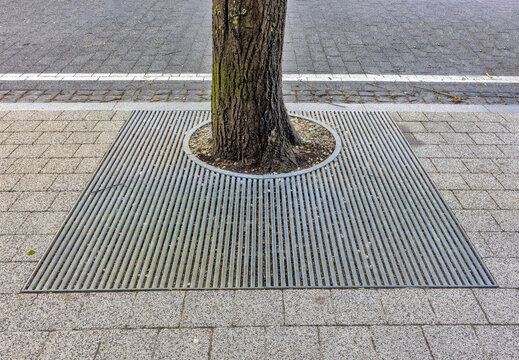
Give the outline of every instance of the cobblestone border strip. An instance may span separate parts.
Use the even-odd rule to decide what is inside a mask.
[[[474,83],[495,84],[500,83],[515,84],[519,84],[519,76],[464,75],[441,75],[377,74],[283,74],[283,81],[326,82],[409,82],[444,83]],[[0,73],[0,81],[211,81],[211,73]]]
[[[438,104],[357,104],[335,103],[286,103],[287,109],[291,111],[317,111],[336,110],[361,111],[415,112],[461,112],[484,113],[519,113],[519,105],[460,105]],[[168,102],[160,103],[138,102],[121,102],[113,103],[89,102],[87,103],[0,103],[0,111],[121,111],[144,110],[210,110],[210,102]]]

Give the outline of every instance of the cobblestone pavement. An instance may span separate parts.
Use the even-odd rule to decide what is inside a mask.
[[[519,114],[475,113],[392,113],[428,172],[451,206],[500,285],[497,289],[292,290],[276,291],[196,291],[48,294],[19,294],[24,282],[28,277],[128,116],[128,112],[39,112],[0,112],[0,359],[132,358],[217,359],[259,358],[336,359],[341,358],[380,359],[519,359],[519,179]]]
[[[436,0],[430,1],[370,0],[344,1],[290,0],[283,67],[285,73],[380,74],[499,75],[517,76],[519,72],[519,3],[515,1],[489,0]],[[211,0],[99,1],[59,1],[50,6],[43,0],[0,1],[0,73],[208,73],[211,65]],[[288,101],[398,102],[445,103],[519,103],[519,84],[492,86],[478,84],[454,84],[436,85],[416,83],[411,84],[317,83],[286,83],[285,94]],[[0,82],[0,102],[99,101],[205,101],[209,96],[210,84],[191,82],[179,83],[113,82],[5,82]]]

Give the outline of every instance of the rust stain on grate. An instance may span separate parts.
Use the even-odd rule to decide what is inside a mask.
[[[479,287],[496,286],[495,282],[458,222],[428,177],[397,127],[387,113],[334,111],[301,113],[335,129],[341,138],[342,150],[333,161],[318,169],[288,177],[266,178],[239,176],[211,170],[193,161],[182,149],[184,135],[195,126],[209,120],[210,114],[205,111],[138,111],[133,113],[23,290],[27,292],[180,289],[310,288],[383,287]]]

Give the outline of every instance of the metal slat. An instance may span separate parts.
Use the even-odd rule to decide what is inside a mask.
[[[307,113],[313,118],[336,131],[342,148],[337,148],[333,158],[314,168],[286,176],[260,176],[235,174],[215,169],[201,163],[185,150],[186,137],[209,120],[210,113],[205,111],[166,112],[160,111],[137,111],[132,114],[24,288],[24,292],[180,289],[402,287],[406,286],[459,287],[489,287],[497,285],[451,211],[445,203],[389,115],[385,113],[348,112],[342,111]]]

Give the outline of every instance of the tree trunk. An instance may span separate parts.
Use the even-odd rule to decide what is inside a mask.
[[[286,14],[287,0],[213,0],[213,53],[212,86],[212,115],[213,149],[215,156],[223,159],[241,162],[245,164],[256,164],[261,163],[272,170],[279,171],[289,170],[297,165],[297,158],[293,150],[293,145],[299,144],[300,140],[290,123],[282,96],[282,78],[281,61]]]

